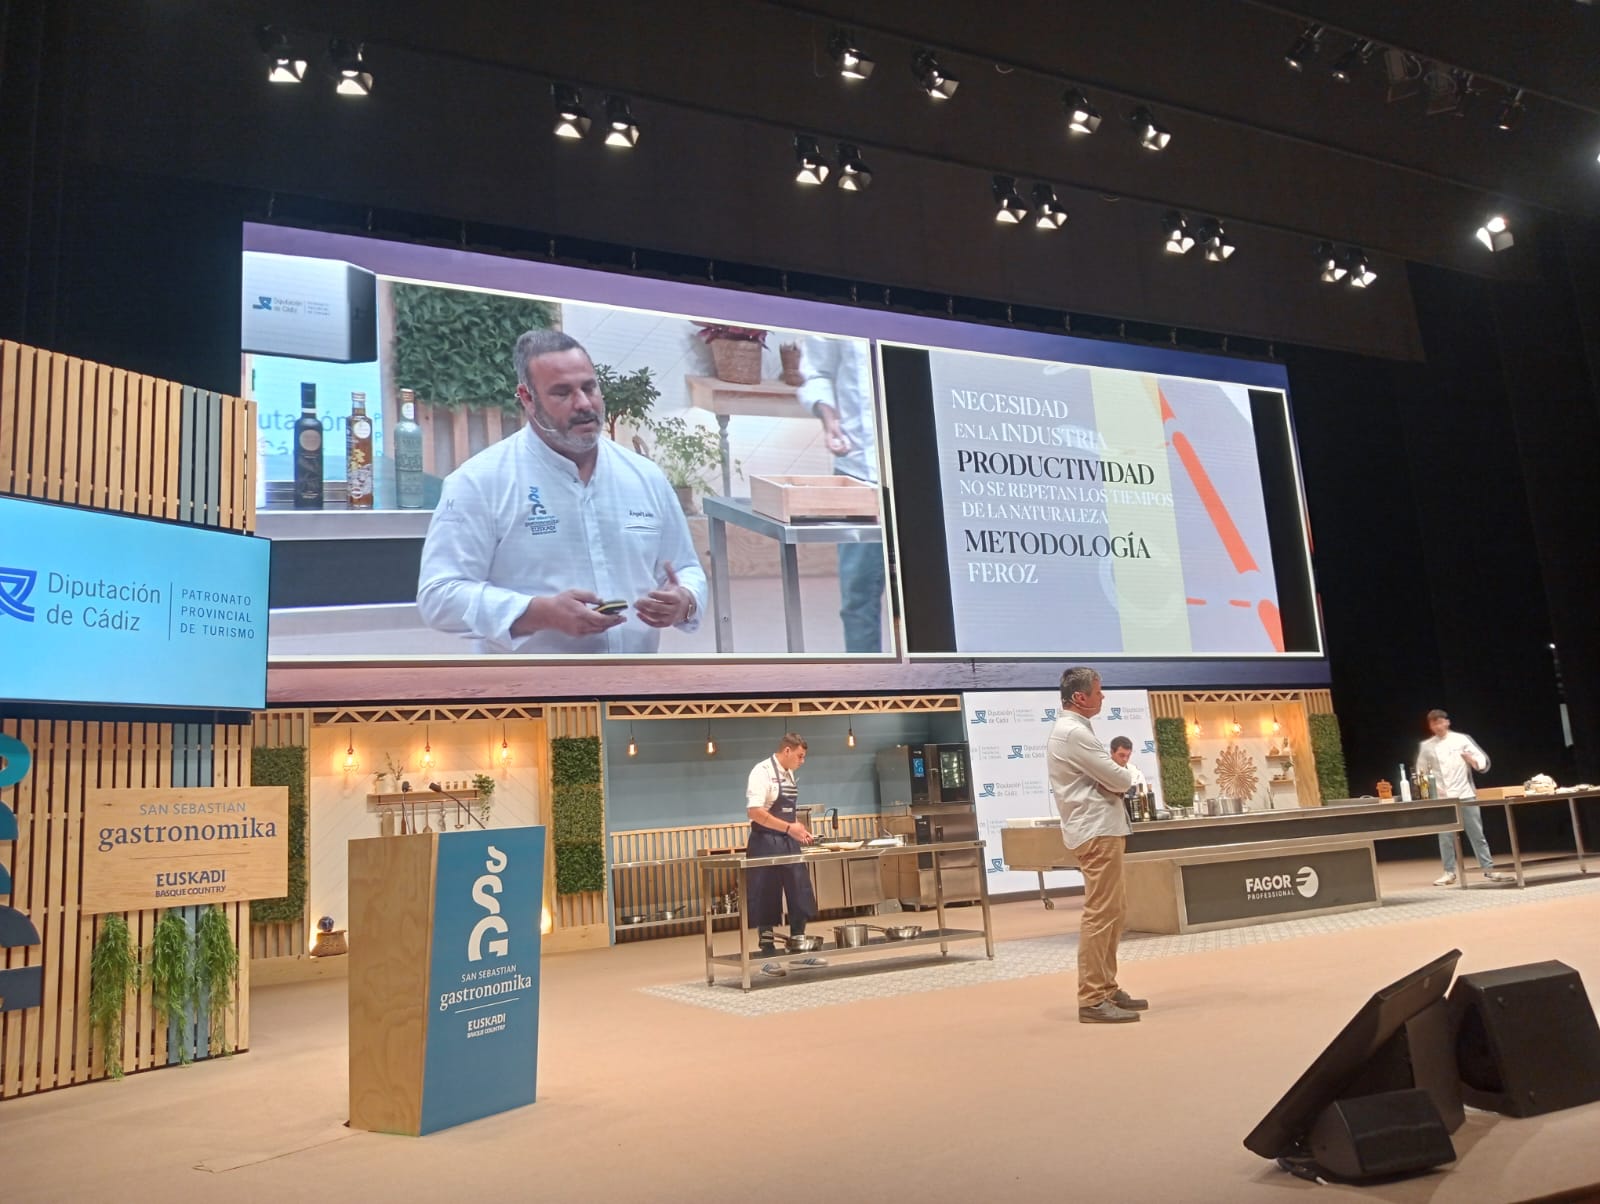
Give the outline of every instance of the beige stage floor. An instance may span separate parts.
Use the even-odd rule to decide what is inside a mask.
[[[1419,904],[1408,918],[1291,936],[1264,928],[1239,945],[1151,946],[1124,965],[1123,984],[1153,1001],[1141,1024],[1095,1027],[1076,1024],[1071,973],[1050,973],[856,999],[773,1015],[732,1015],[650,992],[694,980],[700,970],[696,937],[545,959],[539,1104],[419,1140],[345,1129],[345,994],[341,980],[257,990],[249,1054],[0,1104],[0,1199],[8,1203],[62,1200],[467,1200],[636,1201],[963,1200],[1284,1201],[1304,1197],[1495,1204],[1600,1184],[1600,1104],[1524,1121],[1473,1112],[1455,1138],[1458,1162],[1426,1177],[1371,1188],[1319,1187],[1287,1176],[1241,1148],[1241,1137],[1373,990],[1454,946],[1463,949],[1462,971],[1557,958],[1580,970],[1592,997],[1600,990],[1600,885],[1592,878],[1440,915]],[[996,908],[1002,951],[1071,946],[1080,902],[1069,898],[1052,913],[1026,902]],[[1435,864],[1384,866],[1386,891],[1419,894],[1438,870]]]

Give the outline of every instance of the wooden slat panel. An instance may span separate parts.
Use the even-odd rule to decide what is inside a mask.
[[[18,347],[15,376],[16,382],[16,423],[12,455],[14,491],[23,496],[33,496],[30,484],[30,463],[35,403],[34,382],[36,361],[39,353],[32,347]]]
[[[50,431],[51,401],[53,390],[53,372],[57,358],[54,354],[41,351],[35,356],[31,403],[32,417],[28,472],[28,496],[45,498],[48,489],[47,454]]]
[[[257,461],[258,445],[258,407],[254,401],[243,401],[245,437],[243,441],[243,496],[246,500],[243,505],[244,521],[240,528],[253,534],[256,529],[256,496],[258,465]]]
[[[22,493],[21,487],[16,478],[15,458],[17,443],[16,426],[20,419],[19,362],[24,349],[18,344],[8,341],[0,341],[0,493]]]
[[[213,395],[220,420],[215,446],[218,452],[218,501],[215,524],[226,529],[236,529],[243,524],[236,521],[234,511],[237,459],[233,454],[234,442],[235,407],[231,399]]]
[[[156,512],[166,518],[175,520],[178,516],[178,469],[181,439],[182,413],[182,387],[172,382],[159,382],[157,394],[158,411],[160,416],[159,429],[156,494],[158,503]]]

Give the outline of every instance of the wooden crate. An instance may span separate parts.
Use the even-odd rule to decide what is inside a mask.
[[[754,476],[750,477],[752,510],[785,523],[810,519],[865,518],[876,522],[879,517],[879,492],[876,486],[846,476]]]

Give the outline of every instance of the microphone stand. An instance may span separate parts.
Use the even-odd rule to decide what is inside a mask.
[[[428,787],[429,791],[440,794],[456,804],[460,812],[464,814],[470,821],[487,830],[487,824],[480,819],[465,802],[453,794],[443,789],[438,782],[429,782]]]

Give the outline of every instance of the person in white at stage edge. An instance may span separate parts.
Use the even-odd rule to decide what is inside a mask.
[[[1471,737],[1451,730],[1450,718],[1444,710],[1435,709],[1428,712],[1427,721],[1433,735],[1420,744],[1417,760],[1417,774],[1435,773],[1444,799],[1472,799],[1476,797],[1473,773],[1486,771],[1491,763],[1489,757]],[[1515,881],[1513,875],[1494,871],[1492,855],[1484,832],[1481,807],[1465,804],[1461,809],[1464,829],[1486,879],[1495,882]],[[1433,883],[1437,886],[1453,886],[1458,879],[1454,835],[1441,832],[1439,842],[1444,873]]]
[[[447,476],[423,546],[417,601],[422,620],[437,630],[473,635],[477,651],[495,653],[657,653],[662,628],[696,631],[706,595],[706,580],[673,489],[654,463],[604,437],[605,406],[591,358],[578,341],[558,331],[533,330],[518,338],[514,351],[518,398],[529,423],[524,429],[472,457]],[[608,600],[628,603],[622,613],[602,613],[595,608]]]
[[[1110,756],[1119,765],[1127,768],[1133,776],[1133,784],[1131,789],[1141,794],[1148,789],[1148,783],[1141,770],[1135,765],[1130,764],[1133,749],[1132,740],[1128,737],[1119,735],[1112,738],[1109,747]]]
[[[1125,838],[1132,832],[1123,799],[1135,780],[1129,769],[1117,763],[1094,733],[1089,720],[1100,712],[1104,699],[1100,676],[1093,669],[1079,666],[1064,671],[1060,687],[1062,708],[1047,741],[1047,761],[1050,789],[1060,816],[1064,842],[1075,854],[1086,885],[1078,954],[1079,1021],[1083,1023],[1122,1023],[1138,1021],[1149,1001],[1132,997],[1116,983],[1116,954],[1127,911],[1123,865]]]

